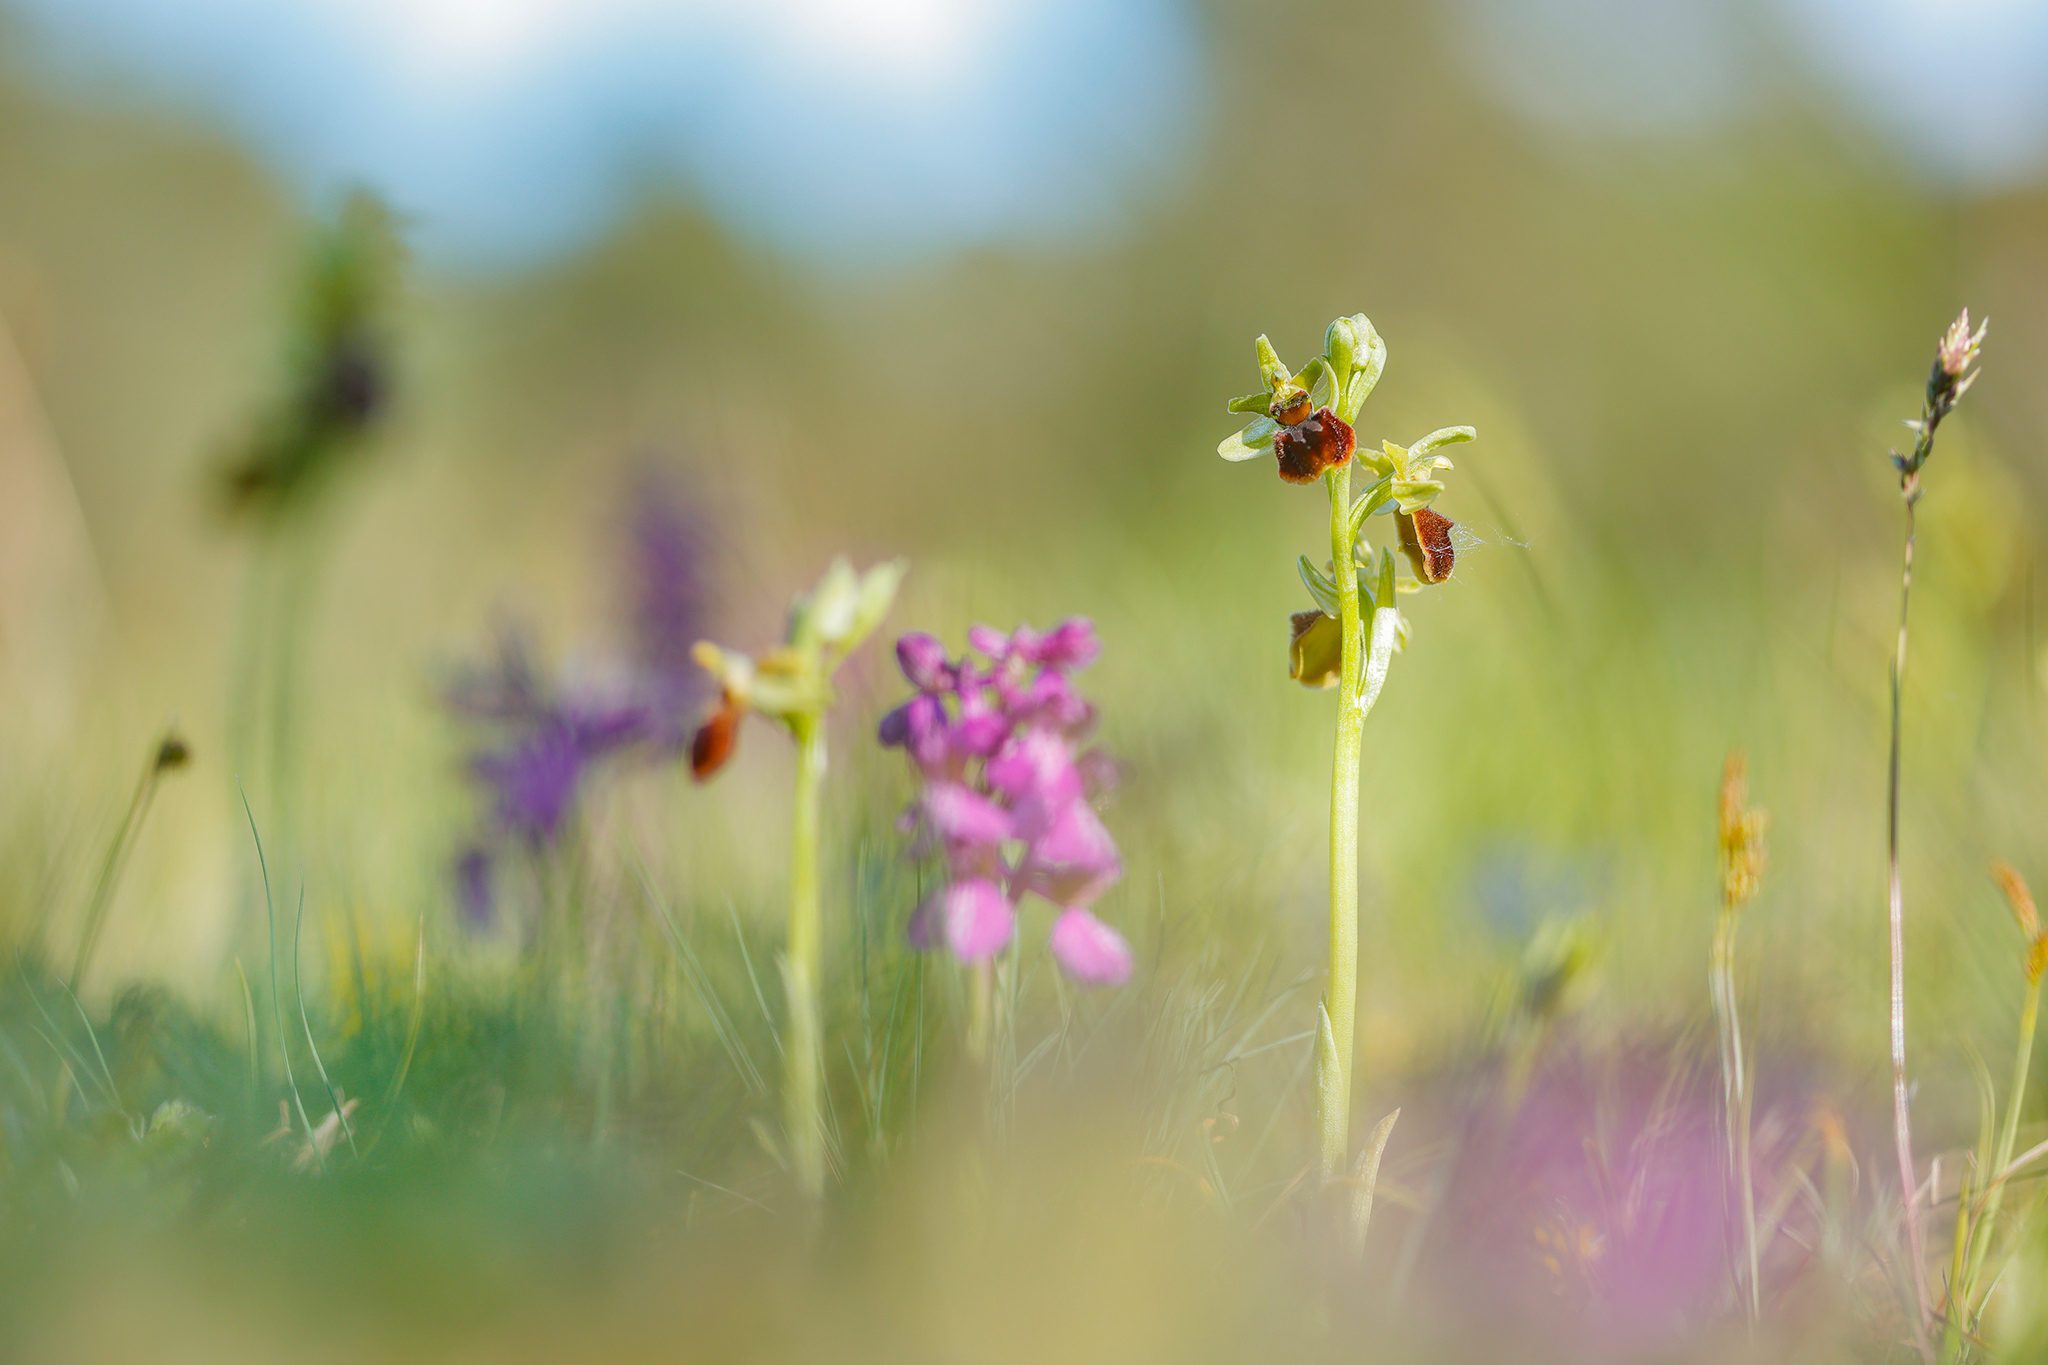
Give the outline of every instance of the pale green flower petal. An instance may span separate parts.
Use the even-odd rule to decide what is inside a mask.
[[[1260,417],[1218,444],[1217,453],[1225,460],[1239,462],[1270,452],[1280,426],[1269,417]]]

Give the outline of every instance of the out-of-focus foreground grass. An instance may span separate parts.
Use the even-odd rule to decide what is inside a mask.
[[[1320,15],[1316,42],[1276,51],[1254,6],[1212,11],[1219,86],[1189,179],[1094,245],[820,273],[749,248],[681,197],[654,194],[600,247],[525,275],[413,277],[396,329],[402,363],[391,427],[324,510],[325,568],[305,606],[301,834],[275,881],[287,931],[304,882],[304,1029],[282,953],[284,1035],[315,1123],[327,1110],[304,1040],[360,1108],[322,1171],[270,1134],[286,1091],[260,938],[241,933],[256,866],[227,754],[233,641],[252,550],[212,513],[208,476],[280,378],[280,328],[307,225],[250,159],[202,130],[13,83],[0,88],[0,463],[7,700],[0,715],[0,1171],[5,1295],[20,1358],[641,1359],[1252,1358],[1348,1351],[1349,1327],[1448,1353],[1498,1293],[1425,1246],[1407,1314],[1380,1309],[1462,1120],[1519,1046],[1566,1122],[1625,1147],[1640,1071],[1711,1096],[1705,960],[1715,911],[1714,797],[1723,754],[1741,747],[1773,824],[1764,893],[1743,919],[1744,1006],[1782,1142],[1838,1131],[1868,1199],[1888,1157],[1883,871],[1886,664],[1897,607],[1897,445],[1937,333],[1963,301],[1995,319],[1983,374],[1927,475],[1904,723],[1908,982],[1922,1152],[1973,1140],[1972,1049],[2001,1057],[2020,1001],[2019,948],[1983,869],[1994,855],[2048,876],[2048,682],[2034,594],[2048,404],[2048,199],[1941,200],[1798,98],[1698,141],[1589,148],[1544,142],[1441,71],[1422,14]],[[619,498],[644,463],[679,472],[712,525],[718,638],[757,647],[832,552],[912,560],[891,630],[1093,616],[1106,652],[1084,679],[1124,777],[1107,812],[1128,872],[1101,908],[1139,947],[1140,979],[1114,995],[1057,988],[1028,922],[1018,1032],[987,1082],[960,1060],[957,971],[899,947],[918,884],[892,824],[911,779],[871,736],[901,685],[873,645],[847,679],[827,797],[830,1080],[840,1181],[821,1226],[809,1226],[775,1166],[774,1025],[790,753],[759,726],[718,789],[647,771],[592,792],[564,873],[610,964],[563,988],[458,920],[449,865],[476,812],[435,686],[512,609],[570,666],[615,652]],[[1366,733],[1359,1122],[1402,1104],[1366,1267],[1323,1294],[1289,1189],[1309,1151],[1305,1063],[1322,951],[1330,700],[1286,680],[1286,614],[1305,605],[1292,563],[1326,524],[1321,497],[1213,458],[1260,332],[1305,355],[1330,317],[1363,308],[1391,345],[1362,439],[1476,424],[1443,509],[1486,541],[1427,604]],[[57,984],[141,760],[173,717],[196,758],[158,793],[78,1000]],[[1896,1339],[1892,1291],[1834,1245],[1784,1306],[1778,1331],[1816,1352]],[[1601,1292],[1598,1247],[1559,1269],[1534,1216],[1491,1249],[1556,1281],[1527,1311],[1568,1322]],[[2048,1258],[2030,1251],[2000,1291],[2001,1339],[2048,1334]],[[1711,1316],[1677,1311],[1628,1342],[1721,1341]],[[1571,987],[1532,1023],[1529,983],[1570,942]],[[1271,167],[1275,128],[1329,159],[1293,182]]]

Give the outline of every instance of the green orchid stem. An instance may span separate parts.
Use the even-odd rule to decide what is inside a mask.
[[[1358,849],[1360,754],[1365,708],[1361,705],[1365,655],[1365,638],[1352,547],[1349,496],[1349,463],[1330,469],[1325,476],[1331,499],[1331,549],[1342,631],[1341,676],[1332,781],[1330,857],[1330,961],[1319,1031],[1320,1058],[1316,1071],[1316,1119],[1320,1176],[1323,1184],[1346,1176],[1357,985],[1358,929]]]
[[[798,745],[791,858],[791,903],[787,947],[781,964],[788,1014],[788,1033],[785,1044],[785,1120],[791,1163],[802,1192],[813,1200],[823,1195],[825,1170],[820,1081],[822,1051],[819,996],[821,976],[821,917],[818,860],[821,786],[826,764],[823,715],[798,712],[788,722]]]

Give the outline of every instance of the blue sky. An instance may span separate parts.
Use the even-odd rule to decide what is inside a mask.
[[[316,200],[357,179],[376,185],[416,221],[415,240],[428,257],[485,264],[540,259],[598,235],[639,185],[679,177],[738,229],[810,257],[905,257],[984,241],[1066,241],[1113,229],[1137,194],[1170,187],[1203,117],[1204,53],[1191,7],[1180,0],[13,0],[32,25],[35,70],[143,101],[171,101],[226,119]],[[1473,80],[1515,113],[1577,136],[1657,138],[1755,116],[1771,68],[1785,62],[1885,135],[1930,179],[1971,192],[2038,178],[2048,157],[2048,4],[2041,0],[1455,0],[1445,30]]]
[[[170,100],[225,118],[314,196],[366,179],[411,215],[427,255],[516,262],[578,244],[601,230],[636,184],[680,175],[736,225],[806,254],[907,254],[968,241],[1062,237],[1112,226],[1131,186],[1170,180],[1197,102],[1199,49],[1175,0],[17,0],[35,35],[38,69],[144,100]]]
[[[1931,182],[1968,194],[2038,180],[2048,162],[2048,3],[2043,0],[1460,0],[1454,29],[1471,71],[1500,102],[1535,120],[1570,132],[1641,137],[1708,131],[1735,120],[1766,117],[1784,79],[1802,82],[1892,142],[1908,165]]]

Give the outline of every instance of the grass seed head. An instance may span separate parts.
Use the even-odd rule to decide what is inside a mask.
[[[1764,839],[1768,813],[1748,806],[1746,759],[1740,752],[1732,752],[1726,760],[1720,794],[1718,829],[1718,843],[1722,861],[1724,899],[1731,906],[1743,904],[1758,893],[1766,853]]]
[[[2015,869],[2002,861],[1994,860],[1990,872],[2003,893],[2019,927],[2028,942],[2026,972],[2030,982],[2038,982],[2048,965],[2048,933],[2044,933],[2035,902],[2025,881]]]

